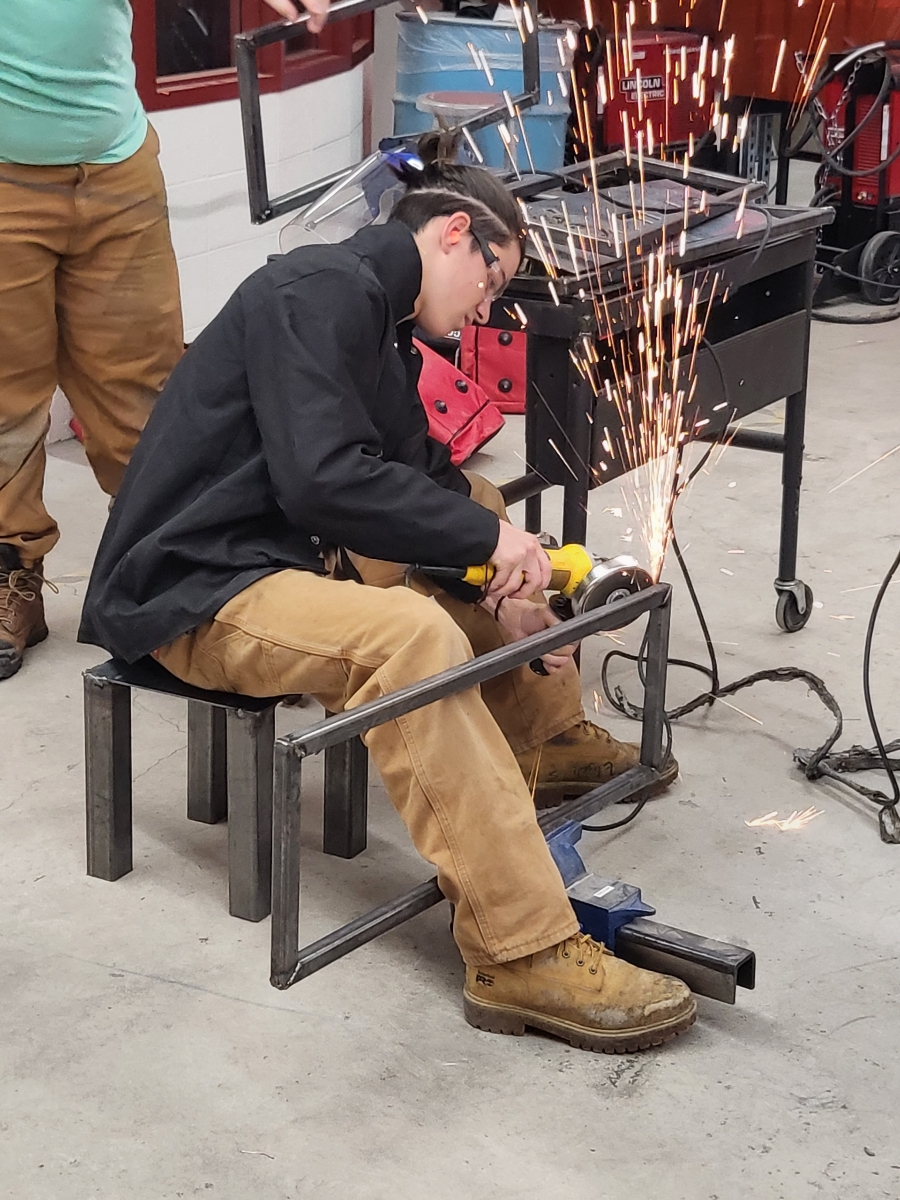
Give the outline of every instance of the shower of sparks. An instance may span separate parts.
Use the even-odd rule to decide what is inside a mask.
[[[484,160],[483,155],[481,151],[468,129],[462,125],[462,132],[477,163],[483,164]]]
[[[877,465],[898,451],[900,451],[900,444],[899,444],[863,468],[831,489],[829,493],[830,494],[854,480],[866,471]]]
[[[835,9],[835,0],[831,0],[826,16],[825,11],[829,0],[821,0],[819,5],[805,55],[798,56],[800,76],[787,120],[787,129],[793,128],[805,107],[826,52],[828,41],[828,31]]]
[[[719,274],[708,275],[701,280],[687,283],[677,262],[685,246],[682,228],[675,243],[665,240],[656,250],[648,251],[628,235],[627,220],[619,231],[617,214],[608,215],[609,229],[605,228],[596,180],[591,203],[584,205],[578,225],[567,217],[569,254],[576,268],[580,259],[592,274],[598,274],[601,265],[598,247],[614,244],[624,255],[632,295],[623,302],[631,307],[632,338],[615,337],[617,323],[599,286],[584,297],[592,305],[600,340],[585,336],[578,340],[572,352],[572,363],[595,397],[605,399],[615,410],[622,430],[618,439],[603,441],[603,451],[611,458],[619,455],[626,470],[635,472],[634,512],[653,576],[659,577],[669,544],[673,505],[683,486],[682,458],[685,441],[709,420],[700,418],[694,406],[696,360],[710,309],[718,293]],[[637,145],[638,184],[633,188],[632,213],[638,225],[645,216],[642,141],[638,130]],[[603,460],[587,467],[596,480],[609,468]],[[690,218],[690,195],[685,191],[686,214],[680,219]],[[545,241],[531,225],[540,245]],[[550,445],[565,460],[557,444]]]
[[[796,810],[784,819],[778,819],[777,810],[749,821],[745,821],[745,825],[752,828],[760,828],[769,827],[776,828],[782,832],[795,831],[806,827],[811,821],[824,814],[824,810],[819,810],[812,806],[804,810]]]
[[[716,701],[723,704],[739,714],[759,725],[762,726],[763,722],[758,718],[723,699],[721,696],[718,696]],[[719,643],[723,645],[728,643]],[[738,643],[732,643],[736,645]]]
[[[779,48],[771,89],[772,95],[776,92],[781,72],[787,45],[787,39],[782,39]]]
[[[542,754],[543,744],[539,744],[537,750],[534,761],[532,764],[528,782],[528,785],[532,801],[534,800],[535,795],[540,774],[540,767]]]
[[[626,503],[635,525],[624,538],[642,537],[651,574],[658,579],[671,541],[673,507],[690,480],[684,459],[688,443],[711,421],[696,408],[697,361],[712,308],[728,298],[716,269],[696,272],[683,265],[691,223],[708,215],[713,197],[684,185],[684,210],[667,213],[662,237],[650,244],[642,234],[655,227],[645,201],[646,169],[655,157],[674,161],[669,135],[670,111],[689,98],[708,121],[719,145],[737,149],[749,132],[749,112],[732,114],[726,111],[732,88],[737,39],[726,30],[727,0],[719,0],[719,37],[703,37],[696,47],[665,48],[665,91],[668,99],[661,115],[648,105],[648,91],[634,47],[638,23],[635,2],[612,0],[612,27],[602,43],[590,0],[584,0],[587,49],[596,51],[595,90],[587,88],[573,66],[573,44],[563,36],[557,42],[559,95],[572,101],[577,158],[586,162],[584,200],[571,193],[560,200],[558,214],[531,219],[522,203],[532,256],[540,260],[552,304],[560,305],[563,277],[576,280],[577,298],[593,312],[595,333],[581,335],[570,351],[570,359],[587,390],[618,417],[619,428],[596,438],[598,457],[587,463],[565,435],[548,439],[550,447],[576,479],[575,463],[599,483],[613,460],[633,477],[633,494]],[[594,142],[597,118],[628,78],[633,100],[622,112],[621,140],[631,177],[628,202],[602,202]],[[825,53],[834,0],[821,0],[794,105],[808,95]],[[531,159],[519,110],[498,130],[512,161],[516,142]],[[608,300],[600,274],[613,258],[621,262],[624,287]],[[520,0],[512,0],[513,17],[521,37],[529,27],[530,9]],[[688,181],[695,142],[692,132],[686,152],[679,148],[676,160]],[[749,207],[745,192],[736,215],[738,236],[745,236],[753,228],[743,220]],[[780,44],[771,87],[777,89],[788,48],[786,38]],[[679,0],[687,29],[698,0]],[[651,24],[658,21],[657,0],[648,0]],[[525,325],[525,315],[517,304],[507,311]],[[485,58],[470,45],[473,61],[485,68]],[[729,705],[750,720],[762,724],[750,714]]]

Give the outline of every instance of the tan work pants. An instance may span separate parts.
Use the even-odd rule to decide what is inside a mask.
[[[158,162],[158,139],[151,127],[142,149],[123,162],[109,165],[33,166],[0,163],[0,542],[14,544],[26,566],[43,557],[58,541],[58,527],[43,505],[44,449],[51,400],[57,384],[63,389],[84,430],[86,452],[102,490],[115,496],[130,456],[159,391],[184,349],[177,270],[169,234],[164,184]]]
[[[364,738],[387,790],[419,853],[436,867],[442,892],[456,907],[454,935],[464,959],[472,965],[509,961],[553,945],[578,930],[560,875],[537,825],[533,802],[513,754],[564,731],[583,718],[579,677],[574,666],[545,678],[526,667],[372,729]],[[261,579],[225,605],[212,621],[158,651],[159,662],[178,677],[197,686],[256,695],[312,694],[330,711],[348,710],[502,645],[502,630],[484,609],[441,595],[440,601],[391,582],[399,576],[396,565],[355,559],[365,584],[290,569]],[[502,513],[502,500],[490,484],[473,477],[473,498]]]

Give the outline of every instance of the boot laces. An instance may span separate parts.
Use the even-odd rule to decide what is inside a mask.
[[[588,720],[584,720],[581,724],[580,728],[583,735],[588,739],[601,741],[608,744],[613,738],[608,731]]]
[[[54,593],[59,590],[38,572],[22,568],[17,568],[9,572],[0,572],[0,625],[10,631],[20,602],[31,603],[37,599],[42,585],[45,581]]]
[[[574,956],[576,965],[580,967],[587,965],[591,974],[597,974],[601,958],[610,953],[604,944],[596,941],[588,935],[579,933],[561,942],[557,948],[557,956],[561,958],[570,958]]]

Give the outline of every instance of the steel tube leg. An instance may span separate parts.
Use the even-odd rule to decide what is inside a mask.
[[[778,579],[790,583],[796,578],[800,498],[805,427],[806,389],[787,397],[784,427],[784,445],[782,471],[782,488],[783,486]]]
[[[537,455],[537,436],[538,418],[537,405],[541,402],[536,392],[537,357],[541,343],[529,332],[526,336],[526,395],[525,430],[525,470],[530,471],[536,469]],[[542,497],[539,493],[525,500],[525,530],[536,534],[541,531],[542,519]]]
[[[199,701],[188,701],[188,733],[187,740],[188,760],[187,819],[215,825],[227,817],[227,747],[225,710]]]
[[[274,727],[274,706],[259,713],[249,713],[243,710],[229,710],[227,717],[229,903],[230,914],[251,921],[259,921],[269,914],[271,905],[272,808]]]
[[[84,678],[85,765],[86,805],[87,873],[91,876],[113,881],[130,872],[133,866],[132,833],[131,693],[128,687],[93,678],[87,673]]]
[[[525,502],[525,528],[528,532],[535,533],[541,532],[542,520],[542,496],[539,492],[538,494],[527,498]]]
[[[280,740],[275,744],[274,759],[272,896],[271,953],[271,983],[278,988],[289,987],[299,960],[300,870],[300,805],[302,758],[291,746]]]
[[[779,153],[776,166],[776,178],[775,205],[786,205],[788,193],[789,181],[790,160],[783,154]]]
[[[663,764],[663,744],[670,621],[670,606],[668,602],[648,613],[648,634],[640,761],[644,765],[660,769]]]
[[[567,472],[564,486],[563,525],[562,535],[564,544],[573,543],[584,544],[587,530],[587,504],[590,481],[589,463],[591,452],[591,415],[593,407],[593,394],[587,381],[583,380],[573,368],[570,374],[567,399],[566,436],[559,448],[571,470]]]
[[[344,742],[326,749],[325,755],[323,851],[327,854],[349,859],[361,853],[367,845],[367,809],[368,753],[360,737],[354,737]]]

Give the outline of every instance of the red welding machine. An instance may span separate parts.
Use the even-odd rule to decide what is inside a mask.
[[[810,107],[814,122],[795,148],[800,150],[814,134],[822,161],[816,177],[816,192],[812,203],[834,206],[837,217],[816,257],[827,270],[816,293],[819,303],[858,286],[865,300],[879,305],[895,304],[900,297],[900,43],[878,43],[832,59],[813,91]]]
[[[705,83],[692,86],[693,77],[699,73],[702,39],[691,32],[633,31],[630,55],[598,29],[582,31],[582,45],[575,64],[577,85],[585,99],[585,112],[592,116],[591,143],[595,153],[623,147],[627,128],[630,145],[635,146],[637,130],[643,130],[643,145],[648,146],[648,125],[654,148],[686,145],[691,135],[698,139],[708,130],[712,98]],[[576,120],[576,157],[584,157],[588,149],[584,132]]]
[[[900,62],[885,59],[881,62],[865,63],[855,71],[847,71],[832,79],[823,88],[819,97],[824,148],[835,161],[823,160],[820,186],[839,194],[844,203],[844,179],[847,178],[846,197],[850,204],[869,208],[900,208]],[[835,163],[855,172],[852,176],[842,176]],[[848,143],[848,137],[855,129],[857,135]]]

